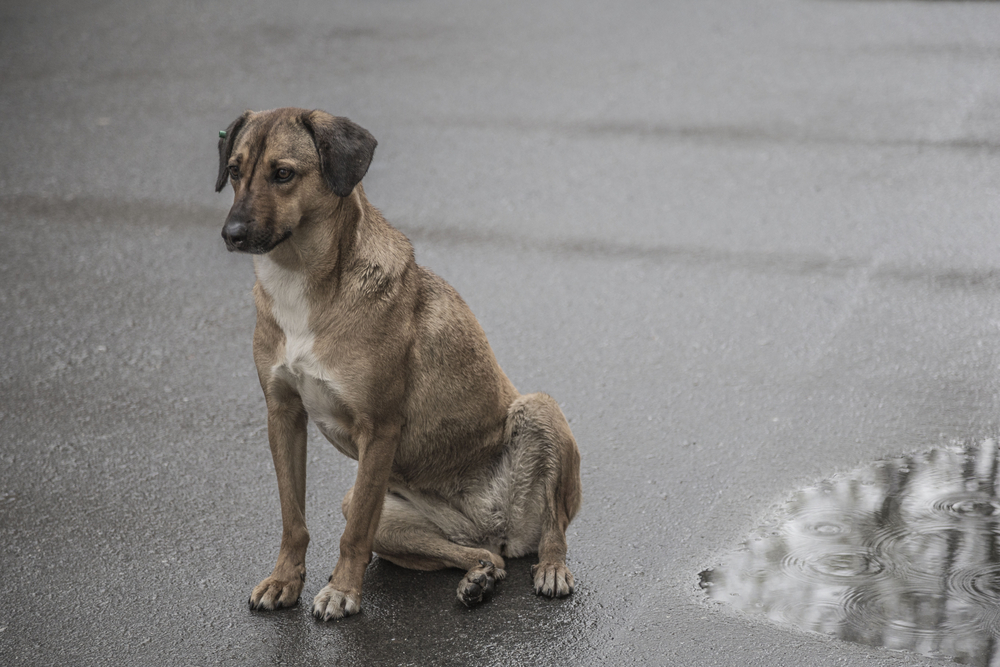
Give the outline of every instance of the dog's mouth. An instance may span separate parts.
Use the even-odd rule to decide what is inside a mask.
[[[277,246],[292,236],[292,232],[288,229],[279,236],[272,235],[265,239],[262,239],[251,234],[243,236],[233,236],[227,233],[225,227],[222,234],[227,250],[231,252],[242,252],[250,254],[265,254],[271,251]]]
[[[264,254],[268,252],[292,236],[292,232],[289,230],[287,230],[278,237],[266,248],[262,248],[258,254]]]

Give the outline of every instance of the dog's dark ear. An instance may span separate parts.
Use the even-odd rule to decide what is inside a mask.
[[[344,117],[335,117],[325,112],[317,110],[303,115],[302,123],[311,134],[320,159],[322,175],[335,194],[340,197],[348,196],[365,175],[373,158],[377,142],[368,131]]]
[[[224,136],[220,135],[218,144],[219,152],[219,170],[215,188],[216,192],[220,192],[225,186],[229,179],[228,163],[237,137],[252,112],[248,110],[232,122],[225,131]]]

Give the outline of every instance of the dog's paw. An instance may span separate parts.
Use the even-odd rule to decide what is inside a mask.
[[[315,618],[325,621],[341,618],[358,613],[360,609],[360,595],[356,593],[345,593],[327,584],[314,599],[312,613]]]
[[[534,579],[534,589],[536,594],[552,597],[564,597],[570,595],[574,589],[574,579],[572,574],[563,562],[540,562],[532,567],[532,572]]]
[[[257,610],[261,609],[270,610],[293,606],[298,602],[303,585],[303,577],[290,580],[278,578],[272,575],[264,580],[254,588],[249,599],[249,608]]]
[[[491,561],[480,560],[478,566],[469,570],[460,582],[457,591],[458,598],[465,606],[470,607],[481,602],[484,598],[492,594],[495,588],[495,582],[506,578],[506,571],[496,567]]]

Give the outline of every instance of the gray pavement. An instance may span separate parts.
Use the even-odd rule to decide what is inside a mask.
[[[842,642],[765,623],[703,599],[696,575],[742,541],[797,487],[881,457],[997,435],[1000,412],[1000,6],[989,2],[884,2],[851,0],[548,2],[105,2],[79,1],[0,4],[0,596],[0,656],[11,665],[476,664],[867,665],[938,664],[927,658]],[[252,268],[249,257],[227,254],[219,234],[231,195],[215,195],[216,133],[243,110],[288,105],[323,108],[361,123],[380,141],[365,187],[369,197],[415,243],[418,260],[451,281],[478,315],[506,372],[522,391],[546,390],[560,400],[581,446],[585,507],[571,527],[569,558],[579,589],[565,601],[545,601],[531,594],[528,559],[514,562],[494,601],[469,611],[454,601],[457,572],[415,573],[375,560],[367,575],[362,614],[338,623],[316,623],[305,605],[273,614],[247,611],[249,589],[272,568],[281,531],[260,393],[250,357]],[[311,543],[304,602],[316,594],[333,565],[343,523],[338,503],[356,468],[312,431],[308,499]]]

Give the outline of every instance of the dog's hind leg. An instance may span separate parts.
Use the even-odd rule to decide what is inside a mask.
[[[450,540],[438,523],[461,530],[472,527],[470,522],[456,510],[443,502],[414,494],[409,498],[399,493],[389,492],[386,496],[373,543],[373,551],[382,558],[402,567],[419,570],[433,570],[456,568],[468,571],[458,586],[457,596],[467,607],[479,603],[493,591],[495,582],[506,577],[504,557],[487,549],[465,546]],[[346,518],[353,496],[353,486],[344,497],[342,508]]]
[[[580,455],[569,426],[556,401],[546,394],[537,393],[519,397],[508,410],[507,435],[512,459],[513,495],[511,505],[512,519],[515,524],[539,525],[540,537],[537,547],[539,561],[532,569],[535,593],[551,597],[564,597],[574,591],[574,579],[565,562],[567,549],[566,529],[581,505],[581,486],[579,473]]]

